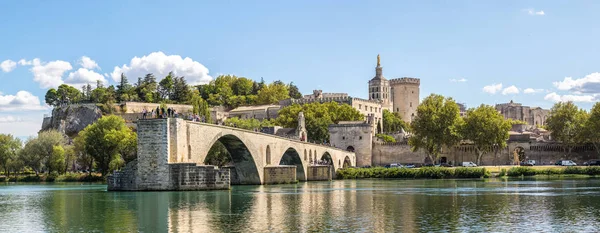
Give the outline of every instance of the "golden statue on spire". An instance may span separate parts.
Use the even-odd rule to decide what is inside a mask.
[[[377,67],[380,67],[380,56],[378,53],[377,58]]]

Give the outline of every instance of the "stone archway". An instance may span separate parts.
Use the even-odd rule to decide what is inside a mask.
[[[279,165],[296,165],[296,176],[297,180],[302,181],[306,181],[306,176],[301,158],[297,151],[293,148],[289,147],[286,151],[282,157],[279,163]]]
[[[330,167],[329,169],[330,171],[332,179],[334,176],[335,178],[335,162],[332,157],[329,153],[330,152],[326,152],[321,156],[320,160],[326,161],[327,165],[331,166]]]
[[[267,145],[266,152],[266,163],[264,164],[269,165],[271,164],[271,152],[270,147],[271,146]]]
[[[231,184],[256,184],[260,185],[261,181],[259,173],[253,156],[248,149],[248,147],[235,135],[229,134],[222,136],[217,139],[213,145],[217,143],[217,141],[223,145],[227,151],[231,159],[231,164],[233,164],[233,168],[231,170]],[[266,151],[270,153],[270,149],[268,146]],[[269,158],[271,156],[266,156]],[[204,157],[207,158],[208,156]]]
[[[351,161],[349,157],[347,155],[344,159],[343,168],[347,168],[351,166]]]

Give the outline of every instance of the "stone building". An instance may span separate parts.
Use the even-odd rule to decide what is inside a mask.
[[[237,117],[241,119],[251,119],[253,118],[259,120],[268,119],[272,119],[277,118],[278,112],[282,107],[278,105],[259,105],[257,106],[241,106],[232,110],[228,112],[228,117],[232,118]]]
[[[356,158],[356,165],[359,167],[368,166],[372,166],[372,145],[374,133],[373,127],[372,116],[366,121],[354,121],[340,122],[337,124],[333,124],[328,127],[331,146],[345,150],[355,152]]]
[[[377,61],[376,72],[375,77],[369,81],[369,100],[375,100],[379,101],[384,109],[387,109],[393,112],[398,112],[404,121],[409,122],[415,117],[418,104],[419,106],[420,83],[420,79],[406,77],[387,80],[383,75],[382,68],[380,64],[380,57],[378,54]]]
[[[498,104],[494,107],[503,115],[505,119],[510,119],[523,121],[532,126],[541,125],[545,125],[546,121],[550,114],[550,110],[539,108],[541,107],[535,107],[523,106],[519,103],[514,103],[511,99],[510,103]]]

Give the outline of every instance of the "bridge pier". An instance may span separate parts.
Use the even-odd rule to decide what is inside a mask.
[[[264,167],[264,184],[285,184],[296,183],[298,182],[297,177],[297,170],[296,172],[297,167],[292,165],[278,165],[274,166],[268,166]]]
[[[326,165],[308,165],[307,181],[329,181],[333,179],[333,170],[332,166]]]

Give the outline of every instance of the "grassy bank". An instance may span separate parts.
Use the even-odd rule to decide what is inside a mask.
[[[373,168],[350,168],[338,170],[336,174],[338,179],[353,179],[376,178],[394,178],[417,179],[436,179],[459,178],[483,178],[490,177],[491,173],[484,168],[464,168],[460,167],[458,168],[436,167],[410,168],[389,168],[375,167]]]
[[[509,169],[501,169],[498,176],[503,177],[501,176],[516,177],[525,176],[548,175],[581,175],[596,176],[600,175],[600,167],[594,167],[548,167],[544,168],[534,167],[513,167]]]
[[[55,174],[27,175],[12,176],[10,177],[0,176],[0,182],[103,182],[104,178],[98,174],[92,174],[90,175],[86,173],[68,173],[60,175]]]

